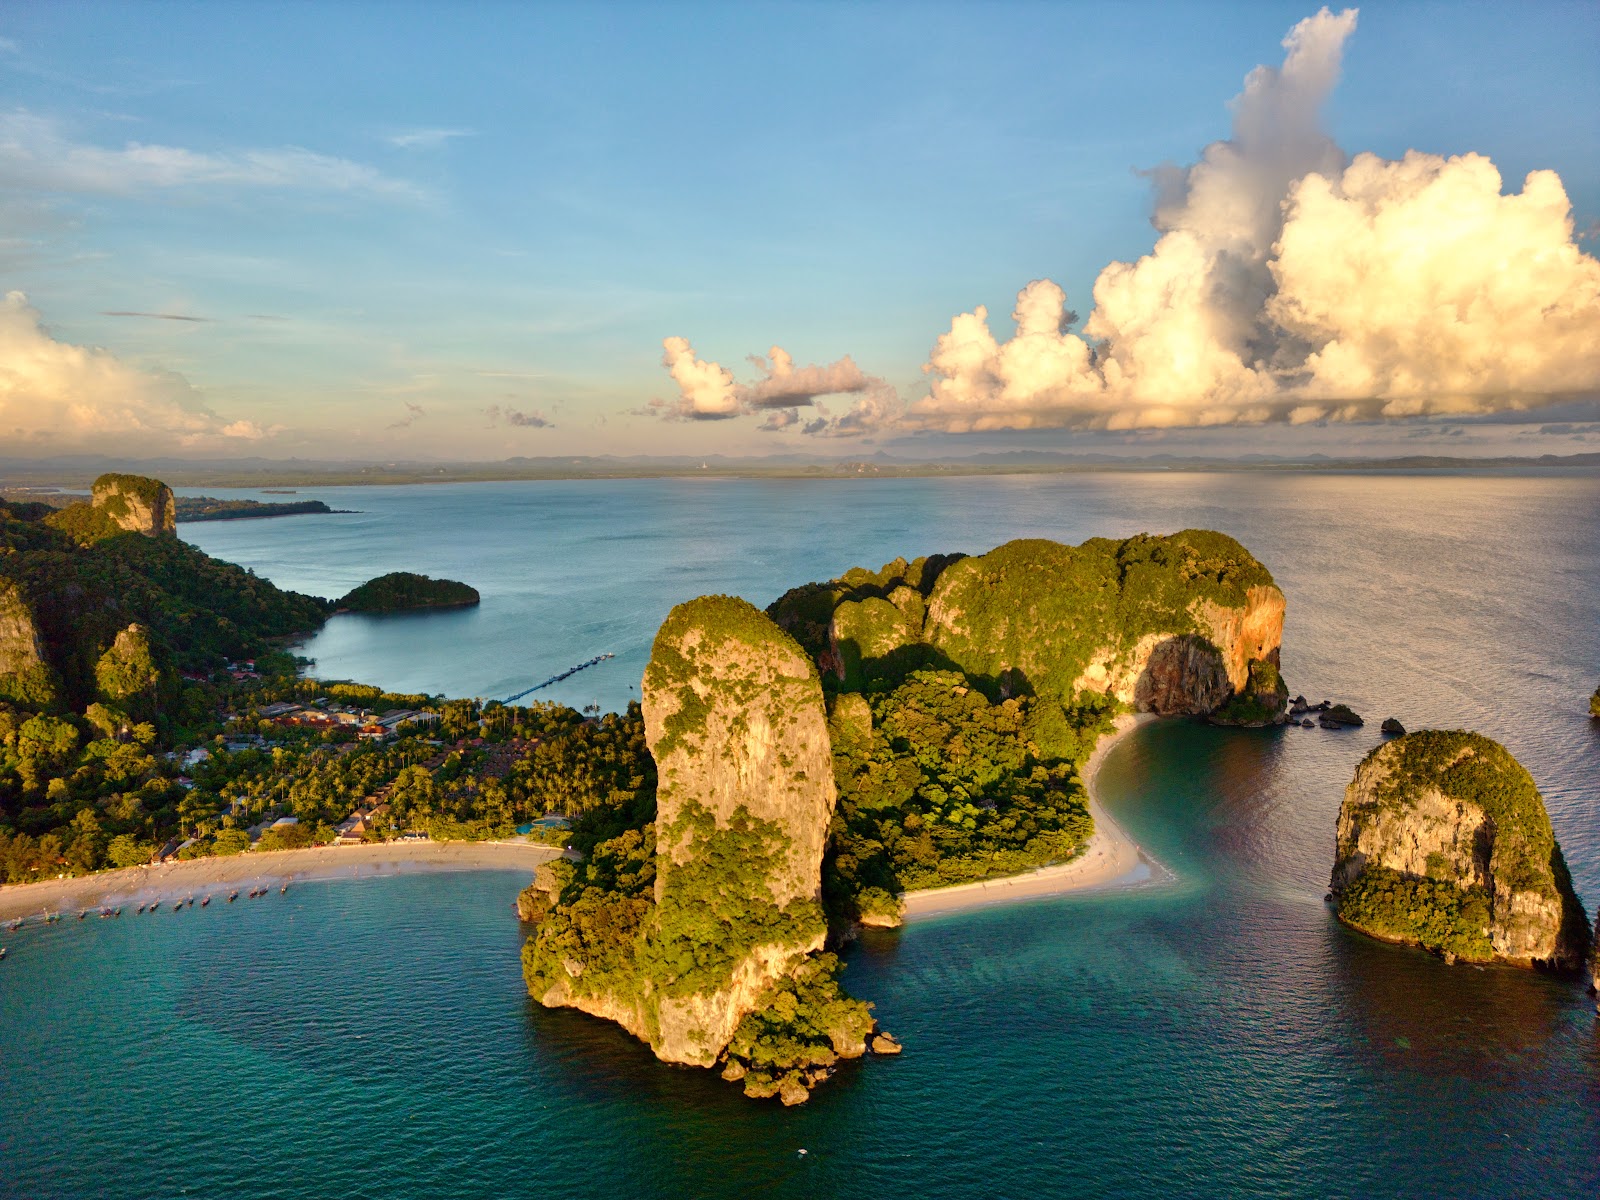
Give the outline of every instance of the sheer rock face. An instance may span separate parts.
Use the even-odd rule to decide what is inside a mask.
[[[1373,870],[1395,873],[1402,888],[1408,882],[1453,885],[1462,901],[1480,899],[1472,928],[1461,931],[1478,941],[1478,953],[1429,942],[1423,935],[1368,908],[1352,918],[1341,903],[1341,917],[1354,927],[1382,938],[1445,950],[1447,956],[1570,969],[1581,966],[1588,948],[1587,920],[1574,891],[1542,801],[1528,774],[1502,746],[1476,734],[1422,730],[1380,745],[1360,764],[1339,811],[1332,890],[1342,900]]]
[[[43,706],[51,704],[57,697],[58,687],[45,656],[44,642],[33,612],[24,598],[20,586],[12,580],[0,576],[0,698],[24,704]]]
[[[766,616],[743,601],[722,597],[704,597],[676,607],[658,634],[644,679],[642,701],[646,738],[659,771],[657,903],[672,886],[675,868],[693,854],[693,844],[669,835],[684,804],[692,802],[708,809],[722,826],[742,807],[756,820],[779,822],[791,842],[783,863],[767,880],[773,901],[781,907],[796,898],[819,898],[821,855],[836,799],[825,707],[815,668],[799,646]]]
[[[796,905],[815,909],[820,897],[822,852],[836,803],[830,742],[821,687],[812,662],[791,638],[747,602],[727,597],[703,597],[675,607],[657,636],[641,690],[646,737],[658,770],[656,904],[663,911],[676,900],[693,905],[698,897],[674,894],[695,878],[694,864],[707,851],[707,828],[693,816],[707,812],[721,831],[746,818],[779,837],[761,883],[771,904],[785,911]],[[720,987],[659,1000],[655,1050],[663,1060],[710,1065],[761,992],[806,954],[823,946],[820,910],[801,937],[745,947]]]
[[[93,485],[92,504],[102,510],[123,531],[140,533],[147,536],[176,535],[176,506],[171,488],[159,481],[139,476],[108,474],[97,479]]]
[[[768,988],[824,943],[825,927],[820,905],[822,853],[836,802],[831,746],[820,683],[810,658],[771,620],[742,600],[704,596],[675,607],[657,635],[641,692],[646,739],[657,768],[654,903],[643,896],[610,909],[604,938],[615,951],[552,961],[536,947],[529,977],[535,996],[547,1006],[569,1006],[618,1023],[645,1042],[665,1061],[710,1067]]]

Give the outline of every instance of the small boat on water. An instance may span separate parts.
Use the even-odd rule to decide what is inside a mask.
[[[144,902],[140,902],[137,908],[137,914],[143,914],[145,910],[146,906]]]
[[[280,888],[280,895],[286,894],[289,882],[285,881]]]
[[[187,906],[191,908],[194,906],[194,899],[192,895],[187,898]]]
[[[181,899],[173,904],[173,911],[180,911],[183,907],[183,902]]]
[[[0,947],[0,959],[4,959],[8,953],[8,949],[5,947]]]
[[[236,889],[230,892],[227,898],[230,903],[236,900],[239,894]]]
[[[87,915],[88,910],[81,910],[78,915],[78,918],[81,922]]]
[[[203,908],[209,905],[213,896],[207,895],[202,899],[201,906]]]

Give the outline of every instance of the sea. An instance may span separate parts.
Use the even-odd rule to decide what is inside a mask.
[[[673,604],[701,593],[735,593],[763,606],[792,586],[905,555],[985,550],[1015,537],[1082,538],[1207,527],[1233,534],[1269,566],[1289,601],[1281,664],[1292,692],[1348,703],[1368,719],[1360,730],[1226,730],[1176,718],[1147,724],[1116,746],[1098,779],[1105,806],[1163,869],[1141,886],[1018,902],[922,920],[849,946],[845,982],[906,1045],[902,1056],[848,1064],[802,1108],[750,1101],[711,1072],[661,1065],[616,1026],[531,1003],[520,979],[516,872],[425,874],[306,884],[246,904],[23,928],[0,967],[0,1195],[35,1198],[797,1197],[1589,1197],[1600,1191],[1600,1022],[1583,983],[1512,969],[1455,965],[1344,930],[1324,903],[1341,794],[1389,715],[1411,728],[1470,728],[1503,742],[1534,775],[1591,918],[1600,902],[1600,725],[1586,710],[1600,676],[1600,474],[1526,473],[1401,474],[1120,472],[951,479],[562,481],[298,490],[351,513],[180,526],[180,537],[287,587],[330,597],[399,568],[468,581],[483,594],[477,609],[395,616],[337,616],[301,648],[313,674],[410,691],[504,699],[601,653],[615,656],[528,697],[616,710],[635,698],[655,629]]]

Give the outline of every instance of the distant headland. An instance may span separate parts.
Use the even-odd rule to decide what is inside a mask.
[[[176,501],[176,516],[178,523],[266,518],[299,515],[346,514],[353,510],[334,509],[321,500],[281,502],[265,502],[246,499],[222,499],[206,496],[178,497]]]

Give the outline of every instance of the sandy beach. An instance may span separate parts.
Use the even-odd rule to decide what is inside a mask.
[[[904,915],[907,920],[973,908],[1100,887],[1122,886],[1152,877],[1152,865],[1137,845],[1105,811],[1098,798],[1094,782],[1105,757],[1116,743],[1144,722],[1155,719],[1151,714],[1125,715],[1117,718],[1115,728],[1101,737],[1082,771],[1095,831],[1084,854],[1070,862],[1041,868],[1019,875],[961,885],[903,893]]]
[[[221,898],[232,888],[279,887],[284,883],[421,871],[493,869],[532,869],[561,853],[556,847],[530,842],[406,842],[268,852],[128,868],[84,877],[0,886],[0,921],[38,919],[47,910],[72,918],[81,910],[132,905],[214,894]],[[1152,717],[1124,715],[1098,743],[1082,772],[1096,829],[1084,854],[1074,861],[1004,878],[904,894],[906,919],[1099,887],[1120,886],[1152,877],[1152,863],[1100,805],[1094,782],[1106,754],[1127,733]]]
[[[222,899],[234,887],[245,893],[253,885],[280,887],[283,883],[412,872],[490,869],[525,869],[531,874],[538,864],[560,855],[557,847],[531,842],[454,842],[404,841],[381,844],[323,847],[197,859],[158,866],[140,866],[82,877],[0,886],[0,921],[18,918],[37,920],[45,910],[71,918],[84,909],[123,906],[194,896],[197,903],[208,893]]]

